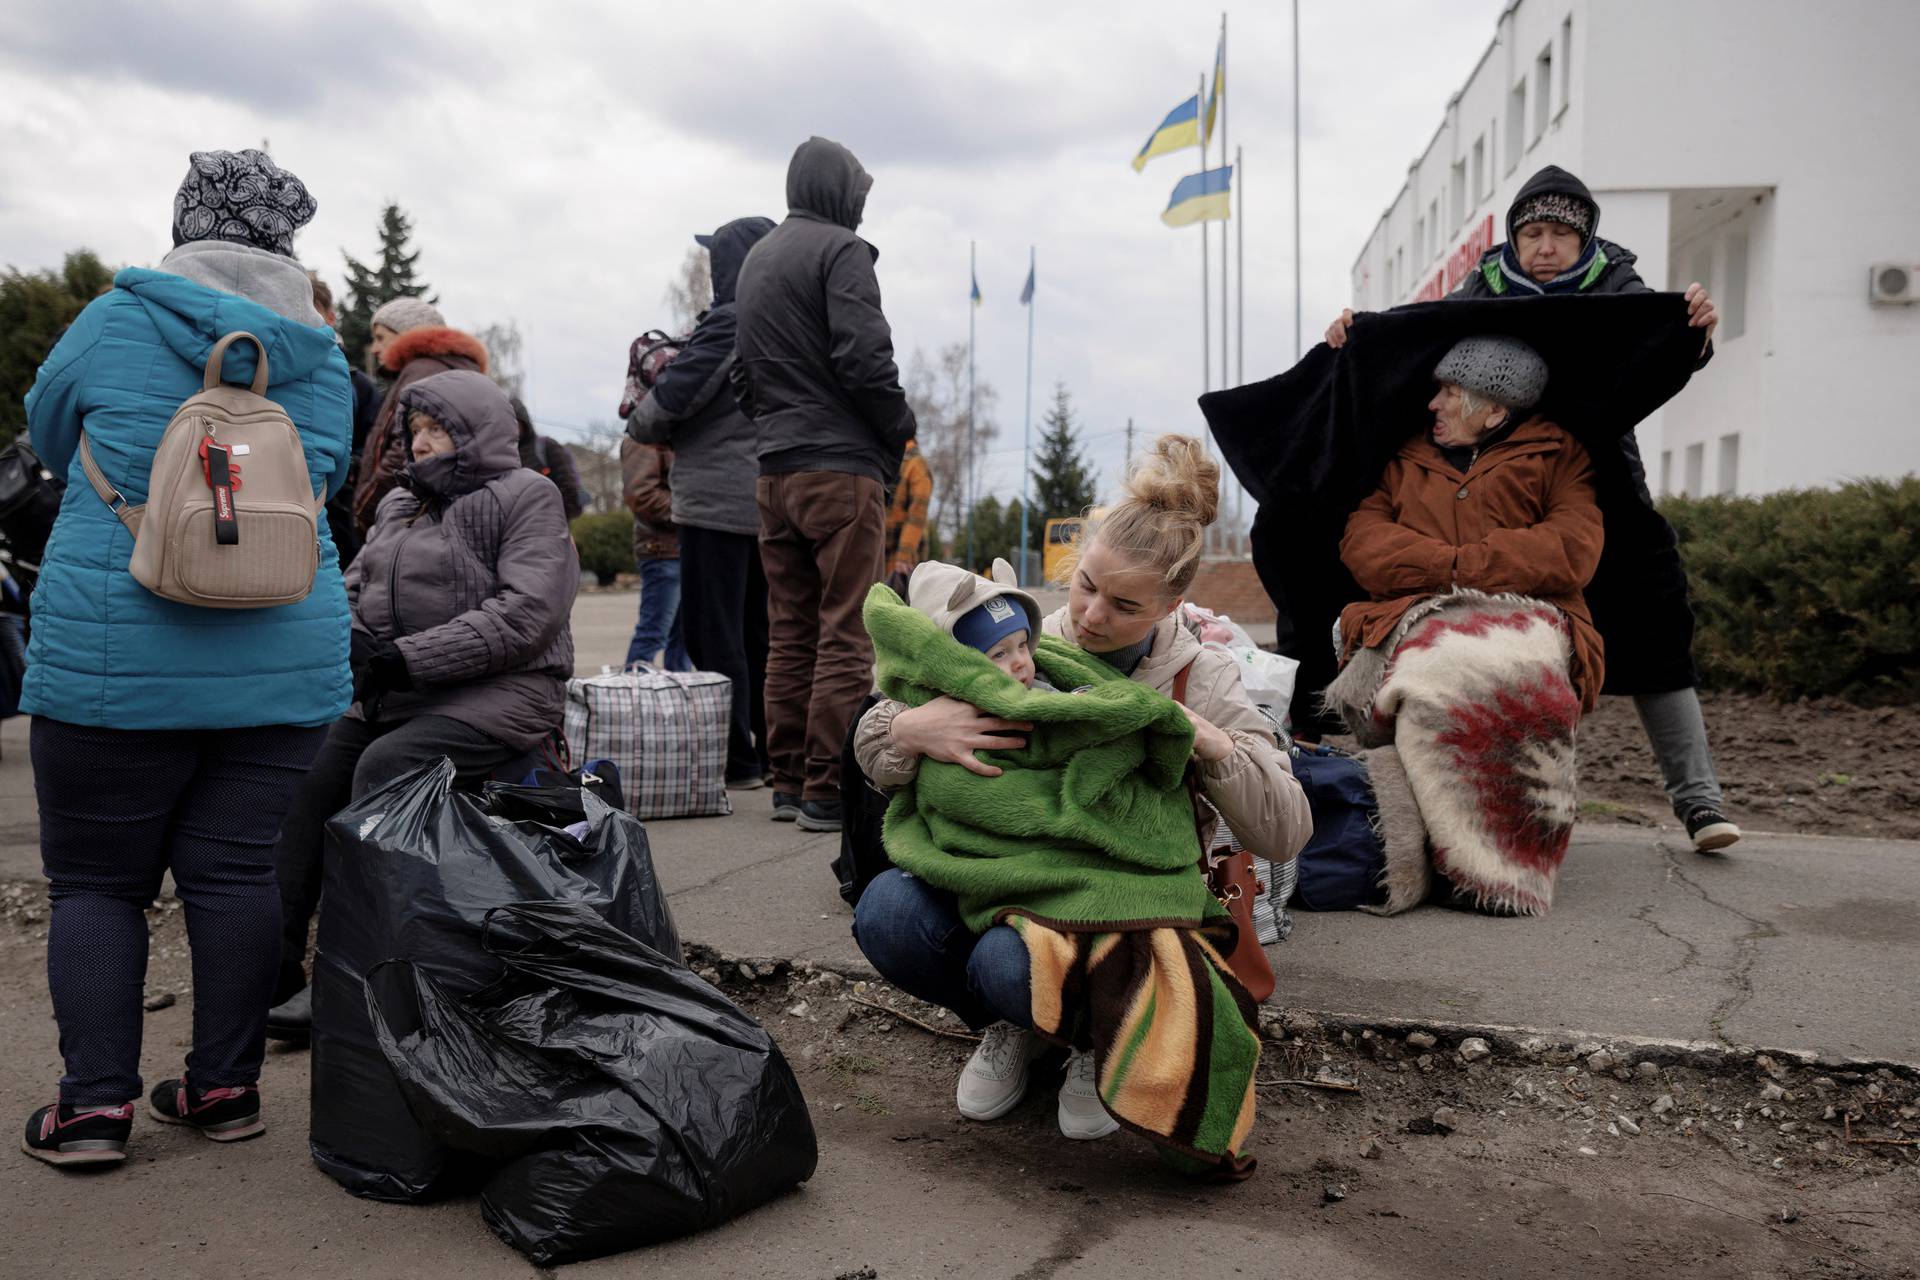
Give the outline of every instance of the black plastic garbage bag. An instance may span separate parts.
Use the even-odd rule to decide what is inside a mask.
[[[772,1039],[759,1024],[680,964],[622,933],[579,902],[510,905],[493,913],[483,941],[507,969],[500,983],[459,1001],[419,965],[395,961],[370,975],[367,998],[380,1045],[419,1118],[442,1143],[497,1165],[481,1195],[482,1216],[493,1230],[539,1265],[565,1263],[650,1244],[719,1224],[779,1195],[812,1175],[817,1161],[816,1139],[798,1082]]]
[[[395,958],[414,962],[452,996],[463,996],[494,982],[504,970],[479,944],[483,921],[492,908],[524,901],[573,900],[676,961],[681,955],[679,939],[652,864],[643,824],[575,788],[488,785],[480,798],[455,791],[453,766],[443,760],[409,772],[342,811],[328,822],[327,867],[313,975],[314,1014],[310,1151],[317,1165],[355,1194],[383,1200],[420,1200],[477,1185],[413,1119],[374,1037],[363,979],[377,964]],[[584,838],[568,834],[566,827],[586,823]]]

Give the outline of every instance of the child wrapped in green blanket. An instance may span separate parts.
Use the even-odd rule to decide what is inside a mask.
[[[1124,1125],[1197,1166],[1232,1177],[1251,1171],[1241,1152],[1253,1118],[1253,1076],[1258,1054],[1254,1004],[1221,961],[1233,928],[1205,882],[1186,774],[1194,740],[1191,722],[1171,700],[1058,638],[1038,636],[1039,610],[1000,561],[993,581],[938,562],[920,565],[909,584],[910,607],[884,586],[873,588],[864,610],[885,695],[912,707],[946,695],[1031,730],[979,758],[1000,772],[988,778],[957,764],[926,759],[890,802],[883,839],[896,870],[951,898],[964,929],[1004,953],[1009,930],[1026,950],[1026,991],[1008,994],[1009,981],[982,978],[980,996],[997,996],[1004,1022],[990,1026],[956,1093],[963,1115],[992,1120],[1019,1103],[1029,1062],[1049,1040],[1072,1050],[1058,1118],[1066,1135],[1093,1139]]]

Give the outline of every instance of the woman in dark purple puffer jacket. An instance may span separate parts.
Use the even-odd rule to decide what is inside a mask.
[[[339,809],[412,768],[443,756],[453,761],[460,783],[475,785],[504,765],[523,759],[560,725],[574,653],[569,621],[580,569],[557,488],[546,476],[521,466],[516,418],[506,394],[478,371],[448,371],[422,380],[403,391],[399,411],[412,437],[410,463],[382,502],[366,542],[345,576],[353,614],[355,706],[333,726],[283,827],[275,855],[283,905],[282,967],[268,1035],[281,1039],[304,1040],[311,1017],[303,965],[309,924],[320,895],[324,822]]]

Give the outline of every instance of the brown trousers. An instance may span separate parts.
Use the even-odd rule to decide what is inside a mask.
[[[850,724],[873,684],[873,649],[861,616],[866,594],[882,573],[886,517],[882,486],[869,477],[818,471],[762,476],[758,481],[762,561],[768,586],[769,648],[765,680],[767,743],[774,789],[814,802],[838,802],[841,755]]]

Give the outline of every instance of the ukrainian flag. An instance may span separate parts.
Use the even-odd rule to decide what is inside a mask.
[[[1226,70],[1225,59],[1225,37],[1224,32],[1217,48],[1212,87],[1207,98],[1204,126],[1204,135],[1207,141],[1211,141],[1217,118],[1217,113],[1224,91],[1224,83]]]
[[[1226,220],[1230,218],[1230,197],[1233,166],[1223,166],[1183,178],[1174,189],[1168,206],[1162,215],[1163,222],[1170,227],[1179,227],[1206,220]]]
[[[1137,173],[1143,169],[1147,161],[1155,156],[1199,145],[1199,129],[1200,99],[1197,93],[1173,109],[1143,146],[1131,164]]]

